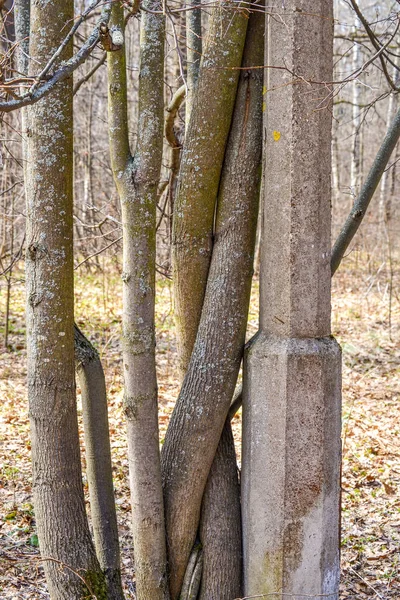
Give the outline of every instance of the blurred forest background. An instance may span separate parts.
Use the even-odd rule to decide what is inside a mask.
[[[400,598],[400,156],[399,144],[391,159],[364,220],[333,281],[333,331],[344,349],[343,512],[342,544],[343,570],[342,598]],[[101,353],[108,385],[114,470],[124,570],[130,570],[129,496],[123,422],[120,335],[121,303],[121,214],[111,169],[108,143],[106,54],[98,47],[74,75],[75,94],[74,119],[76,319]],[[25,386],[24,289],[25,216],[20,115],[18,111],[2,116],[0,142],[0,469],[0,594],[2,598],[47,598],[40,567],[31,501],[28,424]],[[335,89],[333,115],[332,177],[333,241],[347,217],[391,121],[399,108],[400,62],[399,2],[377,1],[360,0],[358,4],[370,27],[368,32],[347,0],[335,0]],[[165,430],[178,388],[171,279],[171,217],[173,210],[173,186],[166,186],[169,176],[169,147],[165,142],[163,186],[159,204],[158,239],[157,359],[161,408],[161,432]],[[182,0],[170,0],[167,16],[167,46],[165,72],[165,94],[166,106],[182,83],[185,43],[185,21]],[[126,31],[127,62],[130,75],[129,96],[130,133],[134,142],[136,127],[138,71],[138,19],[132,18]],[[6,53],[13,44],[12,2],[0,2],[2,19],[0,26],[1,53]],[[249,337],[257,331],[258,276],[256,267],[248,332]],[[385,45],[391,60],[383,68],[373,40]],[[92,30],[92,19],[81,26],[75,41],[78,47]],[[183,103],[175,132],[178,140],[184,137],[185,117]],[[202,26],[207,29],[208,3],[202,3]],[[76,13],[82,12],[87,3],[76,1]],[[132,589],[125,589],[127,598],[134,598]],[[240,427],[235,430],[239,450]]]

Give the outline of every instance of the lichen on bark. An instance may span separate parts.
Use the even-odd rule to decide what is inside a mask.
[[[29,413],[31,427],[34,505],[41,553],[45,558],[44,567],[51,598],[58,600],[77,600],[89,592],[84,582],[76,573],[92,573],[92,591],[100,598],[106,597],[106,583],[96,556],[88,525],[83,494],[74,378],[73,283],[72,169],[73,159],[72,130],[72,81],[66,81],[58,86],[52,95],[41,100],[27,110],[28,131],[25,151],[26,165],[27,248],[26,257],[28,384]],[[62,40],[62,30],[66,23],[73,19],[73,0],[55,0],[51,2],[39,1],[31,4],[30,55],[30,75],[45,65]],[[72,55],[72,41],[60,56],[59,61],[66,60]]]
[[[141,16],[140,37],[139,100],[136,149],[131,153],[128,134],[126,72],[124,50],[108,54],[109,100],[109,140],[114,178],[121,202],[123,230],[123,301],[122,338],[125,392],[124,397],[128,436],[128,446],[137,596],[141,600],[168,600],[168,589],[164,510],[161,482],[158,427],[157,381],[155,363],[155,331],[154,326],[156,227],[156,207],[162,155],[164,100],[163,93],[165,19],[158,0],[145,0]],[[114,3],[111,26],[123,27],[123,11],[120,5]]]
[[[200,305],[201,318],[192,306],[192,319],[200,318],[195,344],[187,347],[192,351],[189,366],[168,429],[162,454],[163,477],[169,556],[171,568],[171,596],[177,599],[188,560],[197,534],[203,493],[228,412],[238,375],[244,342],[252,276],[260,178],[262,102],[262,71],[249,69],[242,71],[219,187],[213,248],[204,297]],[[259,38],[263,30],[262,23],[258,19],[244,58],[243,66],[261,65],[263,58],[263,47]],[[198,276],[196,259],[187,262],[193,272],[191,276]],[[202,589],[203,598],[207,598],[207,589]],[[189,219],[187,227],[197,227]]]
[[[182,156],[177,193],[174,209],[172,250],[178,353],[181,375],[185,372],[188,365],[199,322],[212,251],[214,215],[220,177],[235,99],[239,73],[248,20],[247,15],[238,10],[233,11],[229,3],[219,2],[213,11],[201,62],[200,69]]]

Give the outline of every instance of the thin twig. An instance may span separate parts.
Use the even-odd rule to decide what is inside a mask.
[[[349,565],[349,570],[351,570],[358,578],[362,580],[364,584],[372,590],[373,590],[376,595],[379,599],[384,600],[383,596],[381,596],[375,588],[371,585],[360,575],[350,566]]]
[[[372,30],[368,22],[361,11],[356,1],[357,0],[349,0],[352,6],[363,26],[372,44],[376,50],[380,50],[382,46],[380,42],[377,38],[375,34]],[[387,68],[384,62],[383,57],[380,58],[381,61],[382,69],[389,84],[392,89],[398,90],[397,86],[393,82],[387,70]],[[397,67],[390,58],[386,56],[387,59],[392,65]],[[385,44],[384,49],[389,44]]]
[[[183,61],[182,53],[179,46],[179,43],[177,34],[174,21],[172,17],[170,9],[164,4],[164,8],[163,13],[166,14],[171,23],[173,35],[175,42],[178,59],[180,74],[187,96],[187,84],[185,75],[185,71]]]
[[[380,147],[367,177],[348,217],[334,245],[331,256],[331,271],[333,275],[338,267],[348,247],[358,230],[373,196],[400,136],[400,109],[396,115]]]
[[[120,237],[113,241],[108,245],[82,260],[75,268],[74,266],[74,270],[76,270],[83,264],[92,258],[102,253],[118,242],[121,241],[123,236],[120,236]]]
[[[12,100],[0,102],[0,112],[9,112],[30,105],[34,104],[44,97],[51,93],[55,85],[69,78],[72,74],[88,57],[96,46],[99,41],[100,32],[99,31],[100,23],[108,23],[110,18],[112,1],[109,1],[105,3],[98,23],[92,32],[87,41],[73,57],[64,63],[61,63],[60,67],[56,70],[49,80],[45,82],[32,93],[27,93]]]
[[[98,5],[100,0],[93,0],[93,1],[86,11],[85,11],[75,23],[67,35],[49,60],[46,65],[42,70],[36,77],[36,83],[33,84],[29,91],[32,95],[40,84],[40,82],[44,79],[51,68],[57,59],[72,39],[77,30],[82,23],[87,17]]]
[[[89,80],[100,67],[104,64],[107,57],[107,53],[105,51],[104,54],[89,72],[76,83],[73,90],[73,95],[75,95],[79,90],[81,86]]]
[[[2,196],[9,192],[15,187],[18,185],[23,184],[23,183],[22,179],[21,181],[16,181],[12,186],[0,193],[0,196]],[[14,141],[13,139],[12,141]]]
[[[1,273],[0,271],[0,276],[4,276],[12,270],[14,265],[18,262],[21,257],[25,241],[25,239],[26,235],[24,234],[20,247],[17,252],[14,256],[10,264]]]
[[[98,600],[97,596],[94,593],[89,583],[84,579],[80,573],[65,563],[58,559],[51,557],[39,557],[35,559],[39,562],[43,562],[46,561],[53,562],[60,565],[60,567],[68,570],[75,574],[84,584],[87,588],[93,600]]]

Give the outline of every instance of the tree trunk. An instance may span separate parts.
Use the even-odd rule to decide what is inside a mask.
[[[54,93],[28,109],[29,126],[27,148],[27,242],[26,265],[27,309],[28,390],[32,448],[34,506],[40,547],[50,594],[52,600],[78,600],[92,592],[100,599],[107,598],[105,580],[97,560],[88,525],[83,494],[76,406],[74,371],[72,195],[72,80],[57,85]],[[73,0],[58,0],[50,4],[42,0],[32,4],[30,44],[31,69],[43,68],[63,37],[62,29],[73,19]],[[60,60],[68,59],[72,50],[72,42],[61,55]]]
[[[30,0],[14,0],[14,7],[15,29],[16,40],[18,44],[17,51],[17,68],[20,73],[27,75],[29,68],[29,46],[30,24]],[[22,150],[24,158],[23,169],[25,187],[27,180],[27,165],[25,153],[26,153],[26,137],[28,126],[27,117],[28,119],[28,112],[26,108],[21,109],[22,140]],[[24,92],[23,87],[20,92]]]
[[[353,81],[352,106],[352,117],[353,141],[351,157],[350,182],[350,189],[352,201],[350,205],[350,209],[359,192],[362,178],[362,123],[361,102],[362,86],[357,78]],[[361,45],[353,40],[352,67],[353,73],[358,72],[362,65],[362,60]],[[358,18],[355,14],[355,21],[353,30],[355,37],[360,27],[360,23]]]
[[[200,537],[203,548],[203,573],[200,596],[200,600],[230,600],[242,596],[242,540],[240,506],[240,491],[236,455],[229,414],[225,424],[213,463],[208,478],[203,500],[201,516]],[[235,144],[234,131],[238,132],[237,121],[242,122],[242,128],[247,126],[246,119],[249,119],[249,128],[254,127],[254,135],[258,135],[261,143],[261,112],[263,71],[242,70],[239,81],[238,90],[233,119],[233,125],[229,143]],[[258,11],[250,16],[245,45],[242,67],[263,65],[264,53],[264,14]],[[241,169],[248,169],[248,163],[244,162]],[[225,202],[222,197],[218,202]]]
[[[203,548],[203,570],[199,600],[232,600],[242,595],[242,549],[240,495],[240,489],[235,449],[230,420],[227,418],[209,475],[203,498],[200,528],[200,538]]]
[[[17,55],[17,67],[19,72],[26,75],[28,71],[29,57],[29,43],[30,21],[30,0],[14,0],[14,9],[15,29],[16,41],[18,42]]]
[[[180,177],[174,211],[173,236],[173,263],[176,319],[179,363],[182,376],[186,371],[197,332],[211,257],[215,207],[224,155],[234,104],[239,71],[231,69],[240,67],[248,19],[242,12],[234,11],[222,1],[213,10],[190,119],[181,161]]]
[[[245,336],[254,252],[260,172],[261,140],[262,70],[243,71],[226,153],[218,199],[213,253],[198,333],[187,373],[168,429],[162,454],[162,459],[172,597],[178,597],[187,563],[197,533],[202,498],[209,471],[216,451],[232,397],[240,364]],[[258,35],[252,41],[251,52],[246,57],[250,64],[263,64],[263,46]],[[199,443],[204,451],[199,453]],[[193,111],[191,124],[196,116]]]
[[[109,96],[109,131],[113,172],[121,203],[123,227],[123,351],[125,394],[124,398],[128,433],[128,448],[137,593],[138,600],[168,600],[164,515],[159,450],[157,388],[155,360],[154,302],[155,294],[156,208],[162,153],[164,103],[163,98],[163,72],[165,21],[162,11],[157,14],[143,11],[141,18],[139,88],[138,140],[134,157],[130,155],[127,121],[126,73],[124,50],[108,54]],[[123,13],[121,5],[113,4],[112,26],[123,28]],[[143,5],[144,10],[158,11],[162,8],[157,0],[146,0]]]
[[[368,174],[363,184],[359,195],[354,203],[353,207],[342,228],[332,249],[331,256],[331,272],[333,276],[340,264],[344,254],[356,233],[365,215],[371,200],[379,183],[395,147],[400,137],[400,109],[399,109],[388,129],[385,137],[379,149]]]
[[[390,174],[393,178],[393,173],[395,166],[390,169],[386,169],[382,176],[380,189],[379,210],[379,226],[381,234],[387,237],[387,229],[386,225],[388,220],[390,220],[390,205],[391,195]],[[387,128],[389,128],[398,109],[398,94],[392,92],[389,97],[387,112]],[[395,82],[399,71],[397,66],[393,68],[393,73],[392,77]],[[394,61],[398,64],[400,60],[397,56]]]
[[[98,353],[75,324],[74,330],[76,371],[81,390],[83,415],[87,477],[89,488],[91,514],[96,552],[101,568],[105,575],[108,589],[108,600],[123,600],[124,596],[122,589],[118,532],[114,496],[112,473],[111,452],[109,434],[106,387],[104,373]]]
[[[201,8],[198,4],[197,0],[190,0],[188,6],[189,10],[186,11],[186,45],[187,67],[187,87],[186,110],[185,120],[187,129],[190,119],[191,111],[199,72],[202,53],[202,35],[201,12]]]

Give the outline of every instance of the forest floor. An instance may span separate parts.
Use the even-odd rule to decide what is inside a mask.
[[[400,298],[400,264],[396,265],[391,294],[386,266],[357,264],[357,256],[351,255],[333,280],[333,330],[343,347],[343,421],[342,570],[341,599],[400,599]],[[2,351],[0,362],[0,599],[37,600],[48,598],[39,556],[32,499],[29,430],[26,397],[26,357],[24,333],[24,304],[22,274],[18,272],[12,290],[9,351]],[[79,271],[76,283],[76,319],[80,327],[96,346],[101,354],[107,380],[116,500],[121,538],[122,564],[126,598],[134,598],[134,588],[130,575],[133,571],[130,525],[130,506],[125,432],[122,401],[121,354],[119,341],[121,313],[121,287],[117,270],[108,266],[107,273]],[[179,387],[177,378],[171,283],[167,279],[158,282],[157,327],[157,356],[159,380],[161,438],[164,435]],[[249,337],[257,330],[257,306],[258,284],[255,280],[249,325]],[[0,323],[4,322],[5,291],[4,280],[0,285]],[[235,438],[240,452],[240,428],[241,414],[234,419]],[[80,421],[82,447],[82,425]]]

